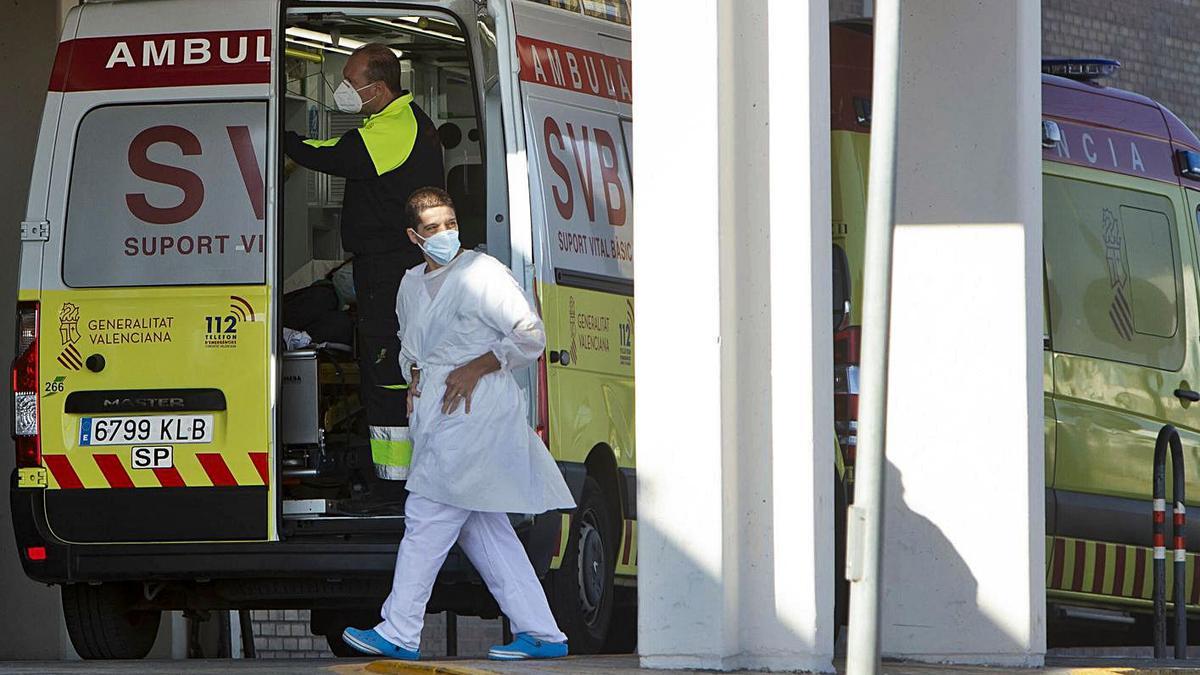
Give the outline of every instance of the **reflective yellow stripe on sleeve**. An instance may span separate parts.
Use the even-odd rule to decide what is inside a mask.
[[[330,147],[336,145],[341,140],[340,136],[335,138],[327,139],[305,139],[303,143],[312,147],[318,148],[325,147]]]

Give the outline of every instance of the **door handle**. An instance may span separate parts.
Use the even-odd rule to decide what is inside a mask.
[[[1176,389],[1173,394],[1181,400],[1192,402],[1200,402],[1200,392],[1195,391],[1188,389]]]

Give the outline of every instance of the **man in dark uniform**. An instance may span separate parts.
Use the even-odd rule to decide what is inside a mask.
[[[361,392],[369,426],[372,451],[377,465],[408,465],[399,455],[409,452],[404,385],[398,362],[399,346],[395,306],[398,288],[405,271],[423,261],[421,251],[406,237],[405,204],[408,196],[418,188],[445,185],[442,151],[434,123],[401,86],[401,66],[395,54],[385,45],[374,43],[359,47],[348,60],[334,98],[341,112],[367,115],[362,127],[330,140],[308,139],[288,131],[284,148],[288,157],[301,166],[346,179],[341,222],[342,248],[354,255],[354,284],[357,301],[357,321]],[[406,468],[386,477],[401,479]]]

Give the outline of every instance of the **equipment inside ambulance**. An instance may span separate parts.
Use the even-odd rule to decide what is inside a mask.
[[[313,630],[341,654],[344,627],[372,627],[388,587],[403,526],[404,485],[392,469],[404,463],[402,431],[395,456],[373,454],[362,402],[354,315],[365,298],[354,292],[341,220],[347,180],[285,163],[280,142],[286,131],[329,140],[363,125],[363,115],[340,112],[335,99],[346,60],[362,44],[383,43],[401,60],[401,83],[437,128],[448,191],[457,206],[463,249],[484,251],[506,264],[541,312],[550,344],[537,366],[515,372],[532,424],[550,449],[579,509],[532,518],[515,514],[518,532],[575,653],[632,648],[637,549],[634,497],[631,183],[628,141],[632,133],[627,0],[432,0],[404,3],[286,0],[86,0],[69,13],[51,76],[21,238],[16,355],[12,375],[17,465],[10,494],[15,535],[26,575],[61,587],[68,634],[84,658],[139,658],[152,646],[163,610],[311,609]],[[443,567],[428,610],[495,618],[499,608],[457,549]]]
[[[1153,461],[1156,436],[1165,424],[1176,426],[1182,438],[1190,495],[1200,494],[1200,418],[1196,414],[1196,383],[1200,381],[1200,337],[1196,248],[1200,231],[1200,174],[1193,170],[1200,152],[1200,139],[1169,110],[1149,98],[1108,85],[1120,64],[1106,59],[1047,59],[1042,63],[1044,332],[1046,590],[1051,644],[1149,643],[1154,543],[1151,521]],[[871,99],[871,24],[851,21],[831,26],[834,287],[840,298],[852,298],[849,311],[835,305],[835,425],[848,467],[852,469],[857,433],[858,374]],[[1197,556],[1188,554],[1188,612],[1200,611],[1200,579],[1190,574]]]

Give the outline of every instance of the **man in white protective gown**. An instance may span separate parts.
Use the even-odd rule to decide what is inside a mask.
[[[535,363],[546,347],[543,324],[507,267],[488,255],[460,249],[454,205],[446,192],[437,188],[421,188],[408,199],[409,237],[422,249],[426,262],[407,271],[400,285],[397,302],[402,370],[409,380],[410,430],[413,448],[406,507],[406,530],[399,547],[392,589],[381,610],[382,622],[371,630],[347,628],[342,639],[361,652],[417,661],[425,610],[435,579],[451,547],[458,542],[511,622],[514,642],[491,648],[488,658],[508,660],[567,656],[566,636],[559,630],[533,568],[506,514],[536,514],[575,506],[560,471],[542,441],[528,424],[526,401],[512,373]]]

